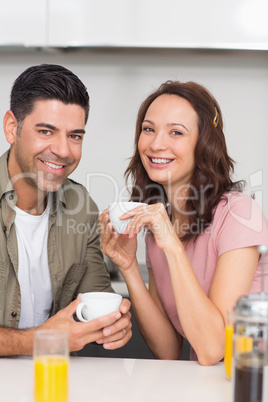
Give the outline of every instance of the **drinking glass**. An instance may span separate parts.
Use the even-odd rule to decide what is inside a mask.
[[[224,360],[225,374],[230,381],[231,377],[231,371],[233,352],[233,340],[234,326],[231,318],[231,314],[229,312],[227,315],[227,324],[225,328],[225,351]]]
[[[69,355],[69,346],[68,333],[63,330],[58,330],[50,329],[48,330],[39,330],[35,332],[33,357],[34,361],[34,398],[35,402],[68,402],[68,377]]]

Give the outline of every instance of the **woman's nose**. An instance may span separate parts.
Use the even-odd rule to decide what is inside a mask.
[[[161,132],[157,132],[159,133],[155,133],[155,134],[152,141],[150,145],[152,150],[156,151],[157,150],[163,150],[167,149],[167,139],[165,133]]]

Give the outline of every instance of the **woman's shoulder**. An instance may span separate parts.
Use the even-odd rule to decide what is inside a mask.
[[[258,231],[262,231],[263,225],[267,227],[267,221],[260,206],[250,195],[244,193],[232,191],[231,192],[225,193],[215,209],[213,220],[214,225],[222,224],[226,222],[231,225],[242,225],[245,227]]]
[[[246,201],[253,200],[253,197],[243,192],[237,191],[230,191],[224,193],[220,201],[220,203],[224,202],[224,201],[228,200],[228,202],[242,202]]]
[[[257,209],[261,211],[261,208],[251,195],[236,191],[231,191],[227,193],[224,193],[221,199],[215,209],[218,212],[232,210],[238,208],[242,213],[244,209],[246,211],[250,211],[253,209],[251,208]]]

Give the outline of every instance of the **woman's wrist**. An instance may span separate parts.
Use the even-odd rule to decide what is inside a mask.
[[[138,263],[136,257],[135,259],[129,268],[120,270],[120,267],[118,267],[123,277],[123,278],[126,282],[130,280],[138,273],[140,274]]]
[[[165,246],[163,249],[163,250],[165,254],[170,253],[175,253],[175,254],[181,251],[184,251],[184,248],[180,240],[176,234],[174,234],[170,240],[166,242]]]

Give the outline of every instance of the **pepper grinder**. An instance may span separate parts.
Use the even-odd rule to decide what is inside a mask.
[[[232,369],[233,393],[233,402],[268,402],[268,293],[265,293],[264,286],[264,275],[265,257],[268,251],[268,245],[263,245],[258,247],[261,256],[262,268],[262,279],[261,292],[257,294],[252,294],[239,298],[233,312],[234,333],[233,338],[233,348],[234,348]]]

